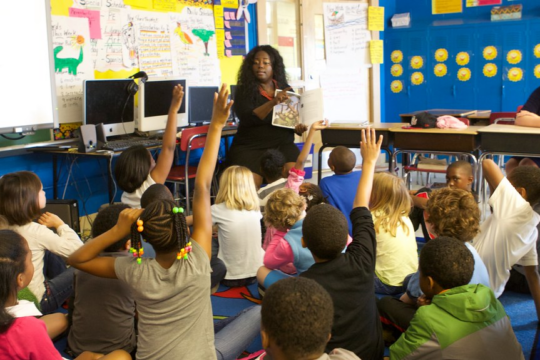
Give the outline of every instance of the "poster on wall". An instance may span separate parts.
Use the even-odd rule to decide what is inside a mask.
[[[459,13],[463,12],[462,0],[432,0],[432,14],[435,15],[440,14]]]
[[[52,16],[52,43],[54,60],[55,78],[58,110],[60,123],[82,122],[83,106],[83,80],[94,79],[94,75],[93,64],[89,42],[90,38],[89,21],[87,18],[73,18],[62,16]]]
[[[466,6],[469,7],[485,6],[492,5],[500,5],[502,4],[502,0],[466,0]]]
[[[170,33],[170,43],[172,47],[172,59],[173,75],[186,78],[190,85],[203,86],[215,86],[220,84],[220,73],[219,60],[217,55],[216,32],[214,21],[214,15],[211,8],[185,6],[180,13],[169,13],[169,23],[172,30]]]
[[[325,34],[325,40],[327,64],[330,66],[337,66],[350,65],[352,60],[358,64],[370,64],[369,51],[369,42],[371,39],[370,31],[367,30],[367,3],[324,3],[323,7]]]

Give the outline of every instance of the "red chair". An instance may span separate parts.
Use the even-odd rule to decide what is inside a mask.
[[[180,142],[180,150],[185,151],[186,153],[185,163],[186,164],[172,167],[166,181],[174,184],[174,195],[175,199],[181,198],[181,197],[178,185],[185,184],[186,215],[190,215],[190,210],[189,179],[195,179],[197,171],[197,166],[189,166],[189,159],[191,150],[204,148],[209,127],[208,125],[202,126],[187,128],[182,131]],[[215,178],[213,180],[214,185],[217,186],[217,182]]]

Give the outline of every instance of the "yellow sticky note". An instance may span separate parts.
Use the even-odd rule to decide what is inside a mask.
[[[384,31],[384,7],[376,7],[370,6],[368,9],[368,30],[373,31]]]
[[[223,6],[221,5],[214,5],[214,17],[219,17],[223,18],[224,14]]]
[[[216,29],[216,41],[219,46],[220,42],[222,44],[224,43],[225,37],[225,31],[222,29]]]
[[[153,0],[153,7],[155,10],[172,12],[176,11],[176,1],[174,0]]]
[[[383,62],[383,40],[371,40],[369,43],[371,64],[382,64]]]
[[[215,17],[215,28],[218,29],[223,29],[224,27],[224,18],[222,17]]]
[[[459,13],[463,12],[462,4],[462,0],[432,0],[432,14],[438,14]]]
[[[222,0],[221,2],[221,6],[227,8],[238,8],[238,0]]]
[[[139,8],[151,9],[153,7],[152,0],[124,0],[124,4],[130,6],[134,7]]]
[[[73,6],[73,0],[51,0],[50,4],[51,10],[51,14],[54,15],[65,16],[69,16],[69,8]]]

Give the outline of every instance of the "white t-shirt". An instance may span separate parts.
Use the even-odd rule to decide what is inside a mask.
[[[32,262],[34,266],[34,275],[28,287],[31,292],[35,295],[39,302],[42,300],[45,289],[44,282],[45,280],[43,272],[45,249],[55,254],[66,258],[83,245],[77,233],[65,224],[56,229],[57,234],[43,225],[33,222],[22,226],[14,225],[8,228],[18,233],[25,238],[32,253]]]
[[[128,205],[132,208],[140,209],[141,205],[140,201],[143,194],[150,186],[156,183],[152,178],[150,173],[147,178],[140,187],[131,193],[123,192],[121,199],[121,202]]]
[[[416,272],[418,268],[418,256],[416,239],[413,226],[408,216],[403,216],[400,218],[402,225],[397,228],[395,237],[381,228],[376,235],[377,244],[375,274],[384,284],[394,286],[401,286],[405,277]],[[379,215],[376,211],[372,215],[374,222]],[[408,234],[405,233],[404,227],[408,227]]]
[[[533,266],[538,264],[536,245],[538,234],[537,225],[540,220],[540,215],[533,211],[530,205],[516,190],[506,177],[504,178],[494,192],[488,201],[494,212],[481,225],[480,232],[473,241],[473,245],[484,262],[489,274],[491,286],[497,298],[501,295],[510,275],[510,270],[513,265]]]
[[[218,235],[219,247],[218,258],[224,262],[227,268],[226,280],[242,279],[256,276],[257,271],[263,264],[264,251],[261,246],[261,229],[260,220],[262,216],[259,210],[248,211],[246,210],[234,210],[228,209],[224,203],[211,205],[212,222],[218,226]]]

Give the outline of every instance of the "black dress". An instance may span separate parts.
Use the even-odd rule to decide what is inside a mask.
[[[299,154],[299,150],[294,143],[294,130],[271,125],[272,119],[272,111],[262,120],[257,117],[252,111],[270,100],[258,93],[255,101],[237,95],[235,99],[234,108],[235,113],[239,120],[238,132],[235,136],[231,147],[227,156],[227,164],[245,166],[255,173],[261,175],[260,168],[260,159],[266,150],[271,149],[276,149],[283,153],[287,162],[295,162]],[[242,94],[241,89],[238,89],[237,94]]]

